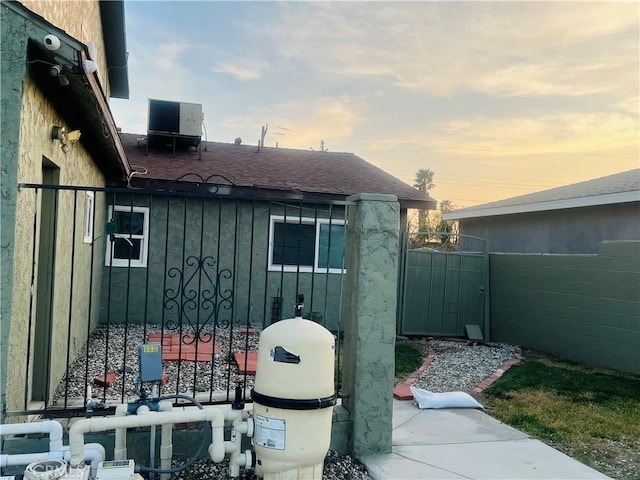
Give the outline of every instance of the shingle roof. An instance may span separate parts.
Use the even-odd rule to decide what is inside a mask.
[[[551,210],[640,201],[640,169],[635,169],[578,183],[479,205],[454,211],[444,215],[446,220],[492,216],[509,214]]]
[[[138,179],[174,180],[188,173],[194,173],[204,178],[214,175],[222,175],[238,187],[258,187],[265,190],[292,192],[334,197],[344,197],[358,193],[396,194],[402,206],[409,208],[435,208],[435,200],[359,157],[355,154],[266,147],[261,147],[259,152],[256,146],[231,144],[215,142],[203,142],[200,154],[194,150],[177,149],[174,158],[172,150],[159,151],[150,147],[147,155],[146,136],[122,133],[120,137],[132,170],[147,173],[134,176]]]

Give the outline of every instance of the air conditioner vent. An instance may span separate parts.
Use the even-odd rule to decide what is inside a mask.
[[[202,111],[202,105],[198,104],[182,102],[177,102],[153,99],[149,99],[148,135],[149,143],[154,144],[172,144],[178,146],[198,146],[201,140],[202,122],[203,118]]]
[[[180,134],[180,103],[158,100],[153,100],[149,99],[149,116],[148,131],[165,132],[175,134]]]

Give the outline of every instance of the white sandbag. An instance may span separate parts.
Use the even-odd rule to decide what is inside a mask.
[[[410,390],[413,395],[415,404],[421,409],[463,408],[475,408],[484,409],[484,407],[479,403],[469,394],[461,391],[455,392],[436,393],[415,387],[410,386]]]

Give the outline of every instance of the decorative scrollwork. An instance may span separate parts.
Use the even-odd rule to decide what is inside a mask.
[[[206,178],[197,173],[186,173],[173,180],[166,180],[150,179],[143,183],[144,187],[149,190],[160,191],[189,191],[215,195],[229,195],[231,194],[254,197],[259,194],[259,189],[255,187],[245,187],[237,185],[228,178],[223,175],[215,174],[210,175]],[[140,181],[136,184],[140,185]]]
[[[213,325],[217,327],[226,328],[230,327],[230,319],[221,319],[221,312],[231,310],[233,301],[232,277],[232,271],[227,268],[217,270],[216,259],[211,256],[200,257],[194,256],[188,256],[185,261],[182,269],[178,267],[173,267],[167,270],[167,287],[164,292],[163,305],[165,313],[165,328],[169,330],[177,330],[181,332],[183,344],[188,344],[211,341],[213,335],[204,327]]]

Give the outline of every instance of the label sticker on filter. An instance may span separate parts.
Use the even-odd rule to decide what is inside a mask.
[[[257,445],[267,448],[278,450],[285,450],[286,425],[286,421],[282,419],[271,418],[257,415],[255,417],[255,440]]]

